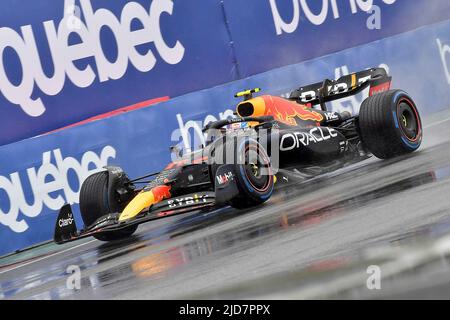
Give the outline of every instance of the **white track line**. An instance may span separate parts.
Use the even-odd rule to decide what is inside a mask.
[[[13,268],[1,271],[0,270],[0,274],[6,273],[17,269],[34,263],[38,262],[57,255],[62,253],[67,252],[74,249],[88,244],[93,242],[98,241],[94,239],[84,243],[68,248],[64,250],[60,251],[54,253],[40,258],[17,266]]]
[[[445,118],[447,119],[440,120],[436,122],[426,125],[424,128],[428,128],[433,127],[437,125],[445,123],[450,121],[450,118]]]

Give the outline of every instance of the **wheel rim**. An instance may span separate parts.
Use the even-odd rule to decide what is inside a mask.
[[[408,140],[413,142],[417,141],[420,137],[421,133],[421,125],[417,110],[413,104],[409,99],[404,98],[399,101],[397,109],[397,114],[400,130],[401,128],[402,133]]]
[[[255,147],[251,146],[248,146],[245,151],[245,163],[244,172],[247,179],[254,189],[260,192],[264,192],[268,190],[273,179],[270,173],[270,164],[268,158]]]

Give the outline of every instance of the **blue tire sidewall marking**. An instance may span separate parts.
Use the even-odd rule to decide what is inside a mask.
[[[406,92],[402,91],[398,91],[395,95],[393,99],[393,103],[396,104],[398,96],[403,95],[407,95]]]
[[[264,200],[265,200],[269,198],[272,194],[273,192],[274,186],[272,183],[272,186],[270,190],[266,195],[262,196],[259,197]]]
[[[410,142],[402,136],[402,139],[405,144],[412,149],[417,149],[419,145],[417,144],[419,143],[415,144],[414,144]]]
[[[414,150],[418,148],[419,146],[420,138],[417,143],[413,143],[409,141],[402,135],[401,134],[401,139],[406,146]],[[392,111],[392,112],[396,128],[399,129],[400,129],[398,119],[396,110]],[[394,96],[393,101],[393,102],[396,106],[397,104],[397,99],[399,95],[406,95],[406,93],[402,91],[400,91]]]
[[[255,192],[255,190],[251,185],[248,180],[246,176],[245,175],[244,168],[241,164],[240,169],[241,175],[243,179],[245,184],[249,190],[251,192]]]
[[[399,124],[398,120],[397,113],[396,111],[391,112],[393,113],[394,120],[396,128],[399,129]]]
[[[250,183],[247,178],[245,174],[244,167],[243,165],[240,165],[239,169],[245,184],[250,192],[256,192],[256,191],[252,185]],[[271,195],[272,195],[274,186],[273,187],[273,183],[272,186],[269,192],[265,195],[260,195],[259,197],[264,200],[268,199]],[[241,150],[243,145],[250,141],[250,139],[244,139],[241,143],[239,147],[239,150]]]
[[[239,168],[241,175],[242,179],[243,177],[244,182],[249,190],[251,192],[255,192],[255,189],[252,187],[247,178],[244,171],[244,166],[242,165],[240,165]],[[242,149],[243,145],[247,143],[250,140],[248,139],[244,139],[241,143],[239,147],[239,153]]]

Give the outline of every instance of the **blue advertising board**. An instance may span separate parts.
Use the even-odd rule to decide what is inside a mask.
[[[269,0],[265,1],[255,0],[226,0],[225,7],[236,54],[236,59],[239,63],[239,74],[244,77],[282,66],[289,65],[360,45],[408,31],[426,25],[449,19],[450,15],[450,1],[446,0],[338,0]]]
[[[65,203],[74,204],[77,226],[82,226],[77,204],[80,185],[88,175],[108,164],[122,166],[132,177],[162,169],[171,159],[168,147],[177,143],[188,151],[197,148],[204,138],[200,130],[207,122],[230,116],[237,101],[232,95],[243,88],[260,87],[267,93],[282,95],[299,86],[363,69],[380,65],[388,69],[393,78],[393,87],[404,89],[416,100],[422,116],[450,107],[450,20],[367,44],[312,60],[276,69],[227,84],[181,96],[154,106],[50,134],[18,142],[0,147],[0,255],[38,243],[52,238],[54,225],[58,209]],[[367,93],[334,102],[330,105],[333,109],[356,111]]]
[[[107,1],[103,0],[27,1],[4,0],[0,16],[0,145],[53,130],[98,114],[158,97],[177,95],[236,80],[232,65],[232,52],[229,46],[229,35],[223,22],[223,11],[219,1],[203,1],[201,7],[193,6],[190,1],[152,0],[127,1],[123,0]]]
[[[450,2],[446,0],[257,0],[207,0],[203,1],[171,0],[43,0],[37,1],[15,0],[3,0],[0,17],[0,145],[6,144],[54,130],[99,114],[159,97],[168,96],[172,97],[234,81],[279,67],[300,62],[370,42],[450,18]]]

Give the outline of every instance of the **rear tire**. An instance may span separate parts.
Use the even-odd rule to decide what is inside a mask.
[[[90,176],[83,182],[80,193],[80,211],[85,227],[88,227],[101,217],[108,214],[118,212],[120,206],[118,201],[112,201],[109,199],[115,199],[115,196],[111,197],[108,193],[108,171],[96,173]],[[101,234],[94,235],[95,238],[102,241],[110,241],[122,239],[130,236],[137,230],[137,224],[124,229]]]
[[[412,99],[403,91],[397,89],[377,94],[368,98],[362,103],[359,116],[359,127],[363,144],[372,154],[381,159],[387,159],[413,152],[420,147],[422,140],[422,125],[418,110]]]

